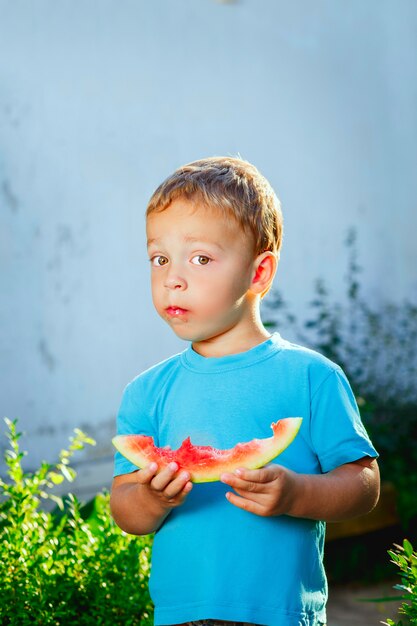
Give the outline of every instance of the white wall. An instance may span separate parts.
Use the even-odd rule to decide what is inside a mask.
[[[42,458],[53,459],[76,425],[100,440],[95,456],[109,459],[115,414],[124,385],[143,368],[185,347],[153,313],[148,285],[148,269],[144,249],[143,216],[146,201],[157,184],[177,166],[205,155],[238,153],[256,164],[272,183],[283,202],[286,233],[277,285],[301,315],[316,276],[325,276],[336,297],[342,296],[346,254],[343,243],[348,227],[357,225],[366,292],[373,302],[417,295],[416,199],[417,133],[417,4],[413,1],[363,0],[295,0],[242,0],[227,4],[208,0],[106,0],[78,3],[68,0],[0,0],[0,300],[1,416],[18,417],[31,453],[29,466]],[[109,480],[111,467],[108,462],[101,475],[103,483]]]

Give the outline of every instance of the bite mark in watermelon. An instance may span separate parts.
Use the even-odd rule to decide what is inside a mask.
[[[302,417],[292,417],[282,419],[272,424],[273,436],[268,438],[260,439],[254,439],[245,443],[239,443],[230,449],[219,449],[209,446],[192,445],[190,437],[186,438],[177,450],[155,447],[152,436],[140,435],[118,435],[112,439],[113,444],[119,452],[137,467],[144,468],[154,461],[160,470],[171,462],[176,462],[180,470],[185,470],[189,472],[191,481],[195,483],[210,482],[219,480],[222,473],[231,472],[240,467],[250,469],[257,469],[267,464],[285,450],[295,438],[301,425]]]

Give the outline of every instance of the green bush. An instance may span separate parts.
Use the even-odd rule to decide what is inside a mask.
[[[152,607],[148,592],[148,583],[151,543],[150,537],[132,537],[121,531],[114,523],[109,512],[109,494],[103,491],[87,506],[82,506],[75,496],[71,494],[63,499],[51,493],[52,488],[66,480],[73,481],[75,473],[68,463],[74,452],[94,442],[77,429],[68,449],[61,451],[59,461],[53,465],[43,462],[37,471],[24,473],[21,463],[25,453],[20,451],[18,440],[21,435],[16,429],[16,423],[6,419],[10,447],[5,453],[8,479],[0,479],[0,586],[1,590],[0,619],[2,626],[62,625],[93,626],[116,626],[147,625],[152,623]],[[54,501],[56,508],[51,513],[41,506],[42,500]]]
[[[403,601],[398,613],[406,616],[406,622],[401,621],[395,622],[390,619],[383,623],[389,626],[406,626],[406,624],[417,625],[417,552],[413,550],[412,544],[405,538],[402,546],[396,545],[396,550],[389,551],[393,563],[400,569],[401,574],[401,584],[395,586],[396,589],[404,592]]]

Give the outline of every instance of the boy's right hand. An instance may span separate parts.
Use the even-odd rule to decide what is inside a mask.
[[[182,504],[193,486],[188,472],[184,471],[178,472],[178,463],[172,462],[160,471],[156,463],[152,463],[147,467],[136,472],[136,476],[137,482],[145,488],[154,501],[159,503],[164,509],[168,509],[176,507]]]
[[[117,476],[113,479],[110,502],[111,511],[114,519],[121,529],[133,535],[144,535],[156,532],[173,509],[182,504],[193,486],[188,472],[179,469],[177,463],[172,463],[160,470],[156,463],[152,463],[146,468]]]

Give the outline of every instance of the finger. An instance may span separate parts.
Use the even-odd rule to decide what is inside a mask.
[[[276,476],[276,472],[273,466],[268,466],[264,468],[254,470],[250,470],[243,468],[236,469],[233,473],[225,473],[220,476],[220,480],[228,484],[233,487],[256,492],[263,492],[269,483],[273,481]]]
[[[193,483],[191,481],[187,481],[183,488],[176,497],[174,501],[180,504],[183,502],[193,487]]]
[[[192,483],[190,481],[190,476],[189,472],[182,471],[167,485],[163,492],[164,496],[168,498],[174,498],[181,494],[188,482],[192,487]],[[191,489],[188,486],[186,493]]]
[[[178,464],[175,462],[171,462],[165,467],[157,473],[151,481],[150,485],[154,490],[159,491],[164,491],[166,487],[173,479],[178,470]]]
[[[149,484],[158,471],[158,465],[155,463],[151,463],[150,465],[136,472],[136,478],[139,483],[144,484]]]
[[[260,493],[265,491],[265,483],[257,482],[253,482],[246,480],[235,474],[222,474],[220,478],[222,482],[223,482],[230,486],[236,490],[241,490],[247,492]]]
[[[257,483],[266,483],[270,482],[275,479],[280,472],[280,469],[278,465],[268,465],[264,467],[259,469],[252,469],[239,468],[233,473],[243,480],[252,482]]]
[[[180,490],[175,492],[170,495],[171,491],[165,492],[158,492],[158,496],[163,499],[164,502],[170,507],[175,507],[182,504],[191,490],[193,486],[192,481],[187,481]]]
[[[258,502],[240,496],[232,492],[227,492],[226,497],[229,502],[235,506],[243,510],[262,516],[266,515],[264,507]]]

